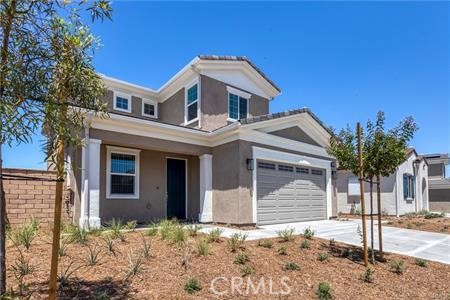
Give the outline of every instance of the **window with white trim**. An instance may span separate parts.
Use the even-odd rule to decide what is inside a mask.
[[[139,150],[120,148],[112,147],[108,147],[107,152],[107,198],[138,198],[139,180]]]
[[[248,99],[242,97],[232,93],[228,94],[229,113],[228,117],[234,120],[243,119],[247,118],[248,110]]]
[[[147,99],[142,99],[142,115],[145,116],[150,117],[157,118],[157,103],[154,101]]]
[[[185,105],[186,103],[185,112],[185,119],[186,123],[192,122],[198,119],[198,104],[199,100],[198,83],[196,83],[185,89],[187,90],[186,91],[186,98]]]
[[[127,94],[119,92],[114,92],[113,107],[114,110],[122,111],[126,112],[131,113],[131,96]]]
[[[411,200],[415,198],[415,176],[411,174],[406,173],[404,174],[403,175],[403,187],[404,199],[407,200]]]

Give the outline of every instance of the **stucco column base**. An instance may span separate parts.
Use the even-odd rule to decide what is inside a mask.
[[[89,229],[99,229],[101,226],[101,219],[98,217],[90,217],[89,220]]]
[[[199,222],[204,223],[209,223],[213,222],[213,218],[212,213],[206,213],[202,214],[199,214]]]

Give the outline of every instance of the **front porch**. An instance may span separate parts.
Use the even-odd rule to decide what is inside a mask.
[[[206,222],[212,222],[212,156],[208,147],[197,146],[171,141],[94,129],[90,129],[87,133],[85,139],[85,145],[81,151],[80,197],[79,214],[79,220],[73,220],[83,227],[97,228],[112,219],[133,220],[143,223],[162,218],[173,218]]]

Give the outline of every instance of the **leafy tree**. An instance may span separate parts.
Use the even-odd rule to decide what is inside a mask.
[[[38,129],[44,116],[49,110],[46,104],[55,105],[48,96],[54,82],[54,67],[59,56],[50,40],[56,29],[54,20],[58,15],[71,16],[78,15],[82,10],[86,10],[90,13],[93,20],[111,17],[111,8],[109,2],[105,0],[63,2],[47,0],[32,0],[28,1],[16,0],[1,0],[0,5],[0,37],[1,41],[0,62],[0,176],[2,168],[1,161],[1,145],[6,144],[28,142],[32,133]],[[2,183],[0,179],[0,295],[4,293],[6,289],[5,247],[6,207]],[[77,45],[82,49],[86,45]]]

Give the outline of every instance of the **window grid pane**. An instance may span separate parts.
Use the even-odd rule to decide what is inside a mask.
[[[111,175],[111,194],[134,194],[135,178],[134,176],[122,175]]]
[[[128,174],[135,174],[135,156],[133,155],[117,153],[111,153],[111,173]]]
[[[193,102],[195,103],[190,104],[187,109],[188,111],[187,115],[188,113],[187,121],[190,121],[197,118],[198,111],[197,110],[197,106],[198,102]]]
[[[128,99],[123,97],[117,96],[116,99],[116,108],[127,110],[128,110]]]
[[[198,86],[196,83],[195,85],[188,89],[187,96],[187,104],[190,104],[198,100]]]
[[[275,164],[262,162],[258,162],[258,168],[263,169],[267,169],[274,170],[276,169]]]
[[[293,172],[293,167],[291,166],[282,165],[278,165],[278,170],[281,171]]]
[[[150,115],[154,116],[155,114],[155,106],[153,104],[145,103],[144,104],[144,114]]]
[[[229,96],[229,117],[233,119],[238,119],[239,115],[238,112],[239,106],[238,108],[239,102],[239,97],[236,95],[230,93]]]
[[[243,119],[247,118],[247,106],[248,102],[247,99],[240,97],[239,98],[239,119]]]
[[[323,175],[323,174],[322,170],[312,169],[311,172],[312,175]]]

